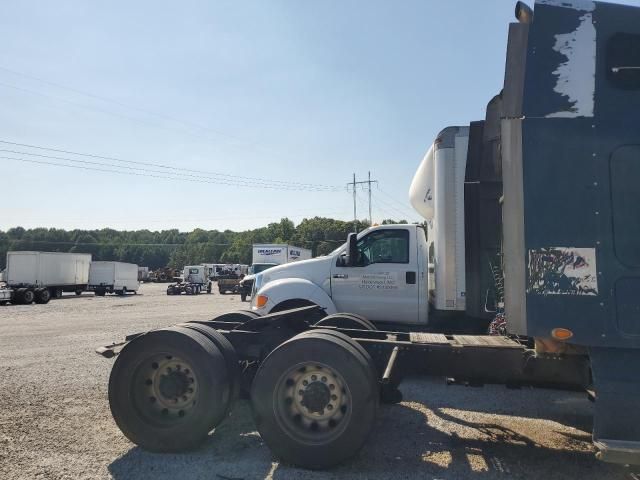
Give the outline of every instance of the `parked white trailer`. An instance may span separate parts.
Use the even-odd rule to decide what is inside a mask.
[[[7,285],[13,292],[11,302],[16,303],[29,304],[34,301],[38,303],[47,303],[52,296],[59,298],[64,291],[74,292],[78,295],[85,291],[88,284],[89,268],[91,261],[91,255],[82,253],[41,252],[34,251],[7,251],[5,279]]]
[[[312,258],[312,254],[311,250],[286,244],[254,244],[253,247],[252,260],[252,264],[261,263],[268,263],[283,264],[295,261],[308,259]]]
[[[115,293],[119,295],[124,295],[128,292],[137,292],[139,288],[138,273],[138,266],[134,264],[110,261],[96,261],[91,263],[89,275],[89,289],[94,291],[96,295],[103,296],[107,293]]]

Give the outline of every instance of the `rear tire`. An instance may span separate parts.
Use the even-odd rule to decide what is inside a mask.
[[[83,292],[83,290],[76,290],[75,293],[76,296],[80,296]]]
[[[202,443],[212,428],[219,424],[228,411],[230,388],[226,363],[223,354],[209,338],[194,330],[180,327],[152,331],[139,337],[126,346],[117,358],[109,379],[109,400],[112,414],[118,426],[127,438],[144,449],[156,452],[176,452],[194,449]]]
[[[29,289],[23,289],[21,296],[21,303],[24,304],[30,305],[31,304],[35,301],[35,294],[33,290]]]
[[[55,290],[54,288],[53,296],[54,298],[59,299],[62,297],[63,293],[62,288],[56,288]]]
[[[347,329],[366,330],[373,331],[377,330],[376,326],[370,321],[364,317],[356,314],[344,313],[336,313],[323,318],[314,325],[314,327],[327,327],[327,326]]]
[[[279,346],[264,360],[255,377],[251,394],[254,418],[259,432],[272,451],[284,461],[306,468],[319,469],[333,466],[355,455],[364,443],[374,423],[378,406],[378,386],[372,361],[366,352],[347,336],[339,332],[324,330],[314,330],[296,336]]]
[[[45,288],[37,290],[36,292],[35,299],[36,303],[41,304],[46,304],[50,301],[51,297],[51,294],[49,290]]]

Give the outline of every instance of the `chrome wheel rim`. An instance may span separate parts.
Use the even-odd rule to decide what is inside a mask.
[[[344,379],[338,372],[326,365],[315,362],[304,362],[296,365],[283,374],[278,381],[275,391],[275,407],[276,419],[283,429],[291,436],[304,443],[325,443],[332,440],[340,435],[346,427],[351,414],[351,395]]]

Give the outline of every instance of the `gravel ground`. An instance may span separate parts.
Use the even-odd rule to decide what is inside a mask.
[[[625,468],[595,461],[590,436],[592,408],[585,395],[547,390],[510,390],[496,385],[482,388],[448,387],[440,379],[411,379],[402,385],[405,401],[398,405],[382,407],[372,437],[355,459],[328,472],[310,472],[280,464],[273,458],[254,427],[247,402],[241,401],[230,418],[211,434],[205,445],[194,453],[175,455],[146,453],[132,444],[119,432],[110,415],[107,400],[107,379],[113,362],[94,355],[94,347],[122,339],[126,334],[188,320],[212,318],[215,314],[237,309],[243,305],[237,296],[205,295],[197,297],[167,297],[164,285],[147,284],[136,296],[119,297],[67,296],[44,305],[0,307],[0,479],[64,478],[163,479],[219,479],[300,478],[308,479],[361,478],[491,479],[495,478],[558,479],[562,478],[615,479],[632,478]]]

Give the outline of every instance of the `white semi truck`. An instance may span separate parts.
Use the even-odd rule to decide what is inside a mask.
[[[107,293],[115,293],[119,295],[126,295],[127,292],[137,293],[139,286],[139,270],[136,264],[111,261],[95,261],[91,263],[89,274],[89,282],[88,289],[94,291],[96,296],[103,296]]]
[[[256,275],[275,266],[310,259],[312,258],[312,251],[310,250],[286,244],[254,244],[252,251],[252,264],[249,268],[248,275],[243,278],[240,282],[240,289],[241,299],[244,303],[252,291]]]
[[[486,314],[473,319],[465,313],[465,261],[464,198],[465,174],[469,134],[469,127],[450,127],[441,131],[422,161],[411,185],[409,195],[411,203],[427,221],[426,229],[419,225],[382,225],[369,228],[358,233],[354,263],[348,267],[345,260],[350,255],[345,244],[326,256],[278,266],[261,273],[255,283],[251,309],[261,315],[311,304],[319,305],[330,314],[338,312],[352,312],[378,322],[421,325],[449,323],[457,328],[483,328],[488,324]]]
[[[6,268],[4,276],[6,287],[0,290],[0,302],[4,303],[9,302],[16,304],[48,303],[51,297],[60,298],[63,292],[74,292],[78,295],[87,289],[91,255],[82,253],[71,253],[24,251],[7,251]]]
[[[175,284],[172,284],[167,287],[167,295],[179,295],[183,293],[190,295],[197,295],[204,291],[211,294],[212,288],[212,280],[211,280],[214,269],[213,264],[203,264],[199,265],[189,265],[184,267],[183,272],[182,281]]]

